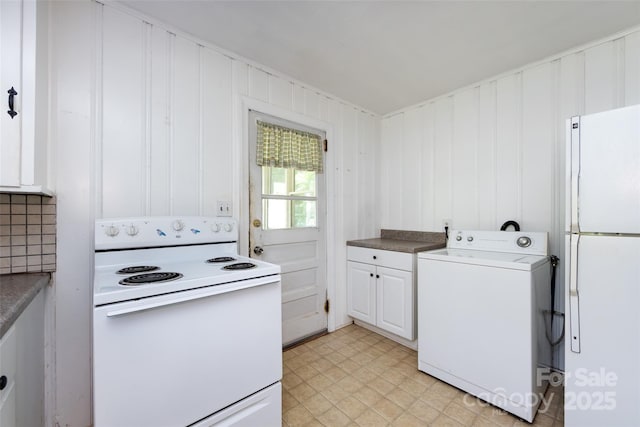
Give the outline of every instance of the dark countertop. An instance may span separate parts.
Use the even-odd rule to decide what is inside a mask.
[[[445,233],[396,230],[388,230],[382,229],[380,238],[376,238],[346,241],[348,246],[352,246],[383,250],[411,253],[415,253],[442,248],[446,246]]]
[[[50,273],[23,273],[19,274],[0,275],[0,339],[12,325],[41,289],[45,287],[49,282],[51,278]]]

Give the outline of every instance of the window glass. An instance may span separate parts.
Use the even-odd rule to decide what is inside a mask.
[[[262,170],[263,222],[263,229],[281,229],[294,228],[317,227],[316,171],[304,171],[287,168],[267,167],[263,165]]]

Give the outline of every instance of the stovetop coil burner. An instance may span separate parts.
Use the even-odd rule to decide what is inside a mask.
[[[236,260],[236,258],[235,258],[227,256],[223,257],[218,257],[210,259],[209,259],[205,262],[210,263],[218,263],[231,262]]]
[[[121,269],[116,272],[116,274],[133,274],[149,272],[158,270],[160,268],[156,266],[129,266],[131,267],[126,267]]]
[[[157,272],[153,273],[149,273],[131,276],[120,280],[119,284],[127,286],[136,286],[153,283],[157,283],[170,281],[179,279],[184,276],[182,274],[174,272]]]
[[[245,263],[236,263],[224,266],[223,269],[228,270],[242,270],[254,268],[256,267],[256,264],[244,262]]]

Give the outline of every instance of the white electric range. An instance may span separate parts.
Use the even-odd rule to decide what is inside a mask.
[[[236,222],[232,218],[209,217],[145,217],[141,218],[104,219],[96,221],[95,236],[94,317],[93,323],[94,375],[94,423],[96,427],[127,426],[154,426],[269,425],[281,425],[281,396],[282,360],[280,266],[238,256],[238,231]]]

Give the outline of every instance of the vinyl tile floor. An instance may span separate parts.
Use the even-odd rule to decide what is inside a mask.
[[[283,426],[324,426],[331,427],[354,426],[525,426],[530,424],[512,415],[487,404],[460,390],[419,371],[417,367],[417,352],[359,326],[351,325],[283,352]],[[550,387],[545,396],[546,406],[541,406],[532,426],[563,426],[563,388]]]

